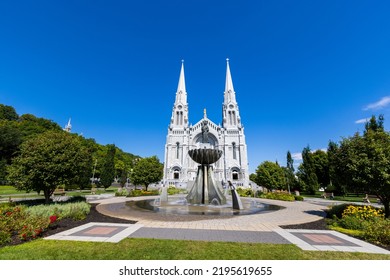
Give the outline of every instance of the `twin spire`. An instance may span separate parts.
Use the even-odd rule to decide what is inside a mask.
[[[239,113],[231,74],[230,70],[229,59],[226,59],[227,66],[226,71],[226,76],[224,96],[223,107],[223,111],[224,125],[232,126],[236,126],[239,122]],[[184,64],[184,59],[182,61],[179,80],[176,94],[176,98],[173,110],[171,121],[171,125],[177,127],[188,126],[188,112],[187,95],[185,83]],[[205,110],[204,112],[204,118],[208,117]]]
[[[235,93],[232,80],[229,63],[229,58],[226,59],[227,63],[226,74],[225,89],[225,98],[228,97],[229,101],[233,101],[235,102],[234,94]],[[178,84],[177,93],[186,93],[185,79],[184,70],[184,60],[180,61],[182,62],[179,80]],[[226,96],[228,94],[229,96]],[[234,99],[234,100],[232,100],[230,99]]]

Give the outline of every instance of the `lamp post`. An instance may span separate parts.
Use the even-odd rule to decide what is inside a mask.
[[[97,162],[97,159],[95,159],[95,162],[93,170],[92,181],[92,188],[91,193],[93,193],[94,195],[96,188],[93,186],[95,182],[95,174]]]

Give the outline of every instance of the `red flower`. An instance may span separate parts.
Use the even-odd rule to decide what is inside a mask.
[[[6,212],[7,217],[8,216],[11,216],[12,214],[12,212],[8,212],[10,211]]]
[[[50,224],[54,223],[57,219],[58,218],[54,215],[49,217],[50,221]]]

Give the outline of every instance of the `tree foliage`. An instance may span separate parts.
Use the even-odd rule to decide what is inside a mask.
[[[0,120],[17,121],[19,117],[15,109],[11,106],[0,104]]]
[[[298,189],[297,187],[298,183],[294,172],[295,171],[294,166],[294,161],[290,152],[289,150],[286,157],[287,163],[286,168],[284,169],[286,176],[286,181],[289,191],[292,189]]]
[[[317,177],[318,183],[320,186],[325,188],[329,185],[330,181],[329,174],[329,169],[328,156],[326,151],[321,150],[317,150],[311,154],[312,162],[313,160],[314,171]]]
[[[283,169],[276,163],[269,161],[265,161],[258,166],[256,170],[256,183],[261,186],[265,187],[268,189],[277,189],[281,190],[286,188],[286,182],[285,173]]]
[[[390,134],[384,130],[383,123],[384,119],[381,115],[378,120],[373,116],[366,125],[363,135],[357,133],[351,137],[343,139],[339,145],[332,142],[329,146],[328,151],[330,151],[330,176],[334,184],[339,188],[343,188],[348,191],[352,192],[365,193],[376,195],[384,204],[386,218],[390,215],[389,205],[390,199]]]
[[[151,157],[143,158],[138,160],[131,173],[131,180],[134,185],[143,185],[147,191],[147,189],[149,184],[156,183],[162,179],[163,175],[163,165],[155,155]]]
[[[39,135],[48,131],[55,131],[59,132],[63,130],[59,125],[52,121],[47,119],[37,117],[31,114],[18,115],[13,107],[0,104],[0,184],[7,184],[6,180],[5,180],[7,168],[11,163],[12,159],[18,155],[20,149],[20,145],[24,142]],[[92,162],[96,163],[95,178],[99,178],[103,169],[103,163],[108,149],[107,147],[97,143],[94,139],[87,139],[83,138],[83,144],[90,152],[93,158]],[[136,158],[140,158],[130,153],[127,153],[116,147],[116,151],[114,160],[115,162],[116,172],[115,176],[118,178],[128,172],[128,169],[132,168]],[[85,188],[90,186],[90,180],[84,179],[84,181],[75,187]],[[87,175],[91,177],[92,173]],[[87,179],[87,176],[82,177]],[[86,169],[84,172],[88,172]]]
[[[50,202],[50,198],[56,187],[62,185],[67,185],[78,184],[87,179],[84,177],[91,175],[91,158],[90,151],[86,148],[82,138],[62,131],[47,131],[23,143],[20,148],[20,155],[15,158],[9,169],[8,179],[19,190],[43,192],[45,197],[46,203]]]
[[[316,176],[315,170],[315,166],[313,157],[309,146],[308,146],[304,148],[302,152],[302,156],[303,162],[300,164],[298,172],[298,176],[302,185],[303,189],[307,192],[311,194],[314,194],[318,189],[319,188],[317,175]]]

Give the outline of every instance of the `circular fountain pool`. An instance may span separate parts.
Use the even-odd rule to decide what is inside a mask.
[[[189,204],[184,197],[180,198],[174,197],[176,198],[169,198],[168,202],[163,202],[158,199],[148,199],[144,200],[127,202],[128,206],[131,206],[133,210],[137,208],[142,211],[147,211],[157,213],[180,215],[193,215],[216,216],[224,216],[245,215],[258,214],[282,209],[283,207],[275,205],[262,203],[254,199],[246,198],[241,198],[244,209],[238,210],[233,209],[231,200],[228,200],[226,204],[222,205],[215,205]]]

